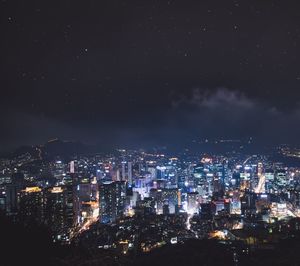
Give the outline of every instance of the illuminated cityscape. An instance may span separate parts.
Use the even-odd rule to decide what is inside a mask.
[[[300,266],[300,48],[300,1],[224,0],[197,1],[163,0],[96,0],[22,1],[0,0],[0,88],[0,237],[1,245],[0,266],[240,266]]]
[[[232,262],[239,266],[239,260],[244,261],[251,252],[267,248],[274,248],[281,239],[292,238],[296,232],[300,232],[300,167],[290,166],[272,158],[272,154],[264,155],[249,154],[233,151],[225,155],[217,154],[194,154],[188,151],[178,154],[160,151],[128,150],[120,149],[108,154],[73,155],[71,159],[63,160],[58,154],[53,160],[43,159],[47,154],[46,146],[39,146],[39,153],[31,153],[36,150],[35,146],[25,154],[14,158],[1,160],[1,188],[0,208],[11,220],[25,225],[46,226],[51,233],[52,241],[61,246],[82,246],[90,250],[104,250],[116,255],[127,258],[139,253],[148,253],[165,246],[181,245],[194,239],[215,241],[232,249]],[[54,145],[60,140],[52,140],[47,145]],[[280,154],[286,158],[286,154],[279,149]]]

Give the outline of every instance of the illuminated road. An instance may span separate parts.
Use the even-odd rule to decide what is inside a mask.
[[[85,222],[81,227],[77,227],[73,229],[70,233],[70,240],[72,240],[77,237],[82,233],[90,228],[90,226],[94,224],[99,221],[99,217],[95,217],[97,218],[93,218]]]
[[[253,155],[249,156],[243,163],[244,166],[252,157],[253,157],[255,156]]]
[[[190,220],[193,216],[193,214],[188,214],[187,221],[186,222],[186,226],[187,230],[190,230],[191,228]]]

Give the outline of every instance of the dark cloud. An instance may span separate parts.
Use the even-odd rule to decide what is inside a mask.
[[[300,132],[300,128],[298,124],[300,120],[300,107],[296,107],[287,111],[279,109],[269,103],[247,97],[247,96],[239,91],[234,91],[224,88],[220,88],[211,93],[202,93],[203,90],[195,89],[191,97],[185,97],[173,103],[174,111],[177,115],[178,119],[176,119],[178,127],[184,124],[187,131],[193,132],[194,136],[205,137],[245,138],[252,136],[260,141],[271,142],[291,142],[298,143],[298,135]]]
[[[139,115],[133,115],[130,122],[126,123],[129,118],[125,117],[123,122],[116,122],[122,120],[122,111],[115,122],[107,123],[100,116],[88,121],[72,119],[62,119],[52,118],[48,116],[7,109],[6,112],[10,113],[8,117],[3,116],[3,122],[6,126],[2,133],[2,149],[6,149],[23,144],[38,144],[55,137],[70,140],[77,140],[92,144],[109,145],[113,147],[127,146],[140,147],[159,145],[178,146],[190,142],[194,139],[212,138],[243,139],[253,137],[258,143],[299,143],[298,138],[300,131],[299,123],[300,119],[300,108],[296,106],[288,111],[281,109],[263,101],[249,97],[239,91],[222,88],[212,90],[200,89],[194,89],[189,96],[174,97],[171,107],[162,112],[155,110],[155,103],[151,108],[144,110],[134,109]]]

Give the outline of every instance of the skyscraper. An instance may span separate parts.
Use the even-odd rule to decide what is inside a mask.
[[[117,181],[119,182],[104,182],[100,185],[99,190],[99,202],[100,200],[99,209],[100,221],[103,223],[108,223],[113,222],[119,217],[122,215],[125,207],[125,203],[126,189],[125,182],[121,181]]]
[[[128,162],[128,183],[131,187],[132,183],[133,180],[132,179],[132,162]]]
[[[37,187],[26,187],[25,189],[20,192],[19,205],[19,217],[22,222],[26,225],[30,225],[32,223],[42,224],[44,216],[43,206],[44,208],[43,201],[43,192],[41,188]]]
[[[126,162],[124,161],[122,161],[121,165],[122,163],[122,181],[125,181],[126,179]]]
[[[67,224],[69,223],[68,210],[68,192],[66,188],[60,187],[54,187],[48,189],[45,193],[44,203],[45,209],[44,215],[45,223],[51,230],[56,240],[66,240],[66,235],[67,237],[68,230],[72,224]]]
[[[187,212],[192,214],[194,213],[198,213],[199,209],[198,200],[198,192],[189,192],[191,193],[187,193]]]
[[[76,162],[72,161],[70,163],[70,173],[73,174],[75,173],[75,163]]]

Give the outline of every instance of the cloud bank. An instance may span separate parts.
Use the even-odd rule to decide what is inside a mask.
[[[232,91],[225,88],[220,88],[211,93],[203,93],[202,90],[195,89],[191,97],[184,97],[173,103],[173,112],[178,116],[177,123],[178,127],[180,123],[185,124],[187,129],[192,131],[202,137],[246,138],[251,136],[261,141],[270,142],[289,142],[298,143],[298,138],[300,131],[300,108],[297,106],[287,111],[283,111],[265,102],[250,98],[243,94],[237,91]]]
[[[212,138],[243,139],[253,137],[257,142],[270,144],[287,143],[299,144],[300,128],[300,106],[295,106],[287,111],[279,109],[267,102],[251,98],[240,92],[223,88],[219,88],[212,91],[195,89],[190,96],[182,96],[173,101],[170,108],[160,114],[155,105],[147,111],[139,114],[139,119],[126,122],[130,117],[122,124],[112,120],[109,125],[101,120],[101,114],[97,115],[100,120],[84,121],[70,119],[60,120],[52,118],[9,109],[2,112],[1,118],[3,127],[0,140],[1,150],[7,150],[23,144],[40,144],[51,138],[57,137],[62,139],[83,141],[89,144],[101,144],[111,147],[129,146],[134,147],[148,147],[152,145],[159,145],[176,146],[189,143],[194,139]]]

